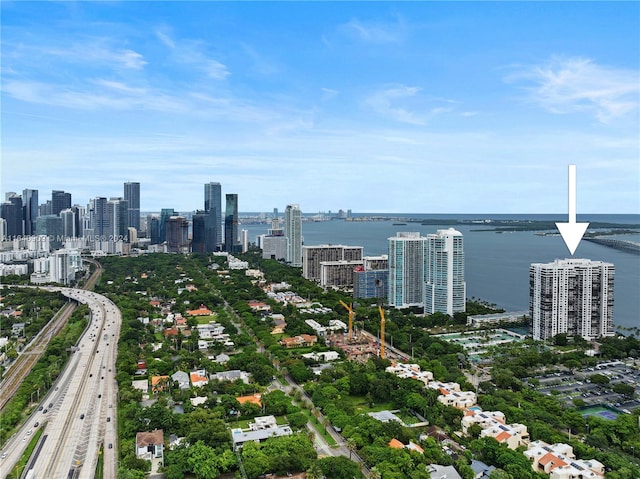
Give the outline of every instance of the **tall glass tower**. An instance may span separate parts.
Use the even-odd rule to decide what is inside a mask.
[[[285,214],[284,230],[287,243],[287,251],[286,260],[291,266],[300,267],[302,266],[302,236],[301,215],[301,211],[298,204],[286,205]]]
[[[222,220],[221,197],[221,184],[218,182],[211,182],[204,185],[204,208],[205,212],[214,212],[215,220],[217,226],[216,231],[216,244],[222,244]]]
[[[36,235],[36,219],[38,215],[38,190],[30,189],[23,189],[22,199],[24,212],[24,231],[25,235]]]
[[[453,316],[454,312],[464,312],[466,308],[466,286],[464,270],[463,234],[452,228],[444,230],[438,230],[436,234],[427,235],[427,247],[425,261],[425,314],[440,312]]]
[[[225,222],[224,235],[225,239],[224,246],[224,251],[231,253],[236,252],[238,249],[238,194],[226,194],[226,201]]]
[[[388,299],[389,305],[396,308],[419,307],[424,307],[425,261],[427,238],[421,236],[419,232],[398,232],[396,236],[389,238],[389,246],[388,265],[389,269],[388,282]]]
[[[58,215],[63,210],[71,208],[71,193],[59,190],[52,190],[52,209],[51,214]]]
[[[134,227],[138,231],[140,231],[140,182],[124,182],[124,199],[127,203],[127,227]]]

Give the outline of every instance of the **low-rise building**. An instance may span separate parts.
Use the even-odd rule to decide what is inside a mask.
[[[244,443],[251,441],[257,442],[261,442],[270,438],[294,434],[289,425],[277,425],[276,421],[274,416],[254,417],[254,422],[249,424],[249,428],[244,430],[239,428],[233,429],[231,432],[234,450],[240,449]]]
[[[136,435],[136,458],[147,460],[158,459],[163,460],[164,443],[163,430],[159,429],[148,432],[138,432]]]
[[[315,336],[304,334],[296,336],[287,338],[282,338],[279,343],[287,349],[291,348],[312,346],[317,343],[317,337]]]
[[[210,375],[210,380],[225,381],[235,381],[239,379],[248,384],[250,375],[248,372],[239,370],[229,370],[231,371],[226,371],[214,373]]]
[[[422,382],[426,385],[433,380],[433,374],[429,371],[421,371],[421,367],[417,364],[401,363],[397,363],[386,368],[386,372],[393,374],[401,378],[410,378],[418,380]]]
[[[180,371],[175,372],[171,377],[173,381],[178,383],[179,390],[180,389],[189,389],[190,385],[190,380],[189,376],[186,372]]]
[[[201,387],[205,385],[209,382],[206,371],[202,370],[196,370],[198,371],[191,372],[190,375],[191,384],[195,387]]]
[[[558,443],[550,445],[543,441],[536,441],[529,444],[528,450],[523,453],[530,461],[532,465],[532,469],[537,472],[549,474],[550,479],[600,479],[605,477],[605,469],[603,464],[596,460],[582,460],[576,459],[572,446],[562,443]]]
[[[302,355],[303,358],[311,359],[315,361],[320,361],[327,362],[336,360],[340,358],[339,352],[335,351],[326,351],[324,352],[315,352],[307,353]]]

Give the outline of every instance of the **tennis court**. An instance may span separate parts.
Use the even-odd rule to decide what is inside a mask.
[[[580,412],[583,417],[592,416],[597,416],[607,420],[614,420],[618,417],[618,413],[611,409],[603,406],[592,406],[581,410]]]

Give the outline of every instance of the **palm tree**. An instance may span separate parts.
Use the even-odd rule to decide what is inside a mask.
[[[382,479],[382,476],[379,470],[375,466],[371,468],[369,476],[369,479]]]
[[[352,452],[355,451],[357,445],[354,439],[352,438],[348,438],[346,445],[346,446],[349,450],[350,455],[349,458],[351,461],[352,457]]]
[[[324,478],[323,472],[317,463],[313,463],[310,467],[306,472],[306,475],[307,479],[320,479]]]

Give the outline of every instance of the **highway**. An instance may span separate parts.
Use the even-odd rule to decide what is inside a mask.
[[[65,369],[37,409],[18,432],[5,444],[0,462],[0,478],[5,478],[20,459],[33,433],[40,428],[45,429],[34,454],[30,459],[23,477],[31,470],[34,478],[93,478],[99,452],[104,445],[104,477],[116,478],[116,422],[117,392],[115,380],[115,362],[122,315],[115,304],[105,297],[89,291],[69,288],[47,287],[50,291],[59,291],[72,300],[89,305],[91,313],[90,322],[77,344]]]

